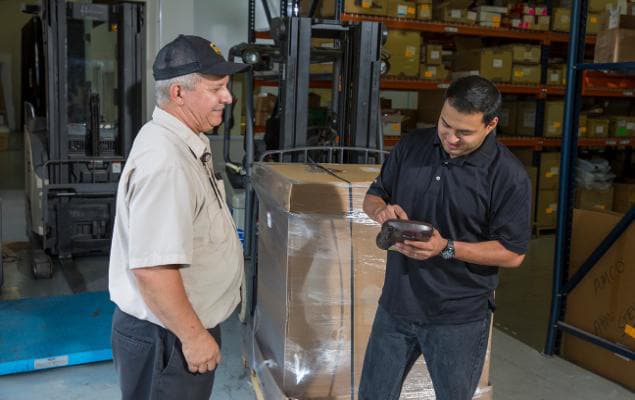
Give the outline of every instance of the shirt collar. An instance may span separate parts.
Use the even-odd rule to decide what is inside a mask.
[[[197,159],[201,159],[204,153],[209,152],[205,143],[205,142],[201,136],[203,134],[194,132],[190,128],[177,118],[175,116],[156,106],[154,109],[152,116],[154,122],[162,126],[179,138],[180,140],[184,142],[196,157]]]
[[[479,148],[465,156],[463,156],[451,159],[441,145],[441,142],[437,132],[435,129],[435,136],[433,142],[434,145],[439,147],[443,160],[451,160],[451,162],[460,165],[467,163],[480,167],[487,166],[494,159],[496,152],[496,136],[494,131],[489,133]]]

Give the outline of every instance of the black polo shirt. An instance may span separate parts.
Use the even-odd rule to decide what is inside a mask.
[[[430,222],[444,238],[471,243],[498,240],[505,248],[520,254],[526,253],[530,236],[531,186],[525,168],[505,146],[497,142],[495,134],[491,132],[481,146],[470,154],[452,159],[442,147],[435,128],[412,132],[400,140],[382,167],[381,173],[369,188],[368,193],[381,197],[388,203],[400,205],[412,220]],[[439,255],[424,261],[414,260],[394,251],[389,251],[385,280],[380,303],[388,312],[424,323],[450,324],[474,321],[485,317],[492,294],[498,283],[498,267],[484,266],[456,260],[445,260]]]

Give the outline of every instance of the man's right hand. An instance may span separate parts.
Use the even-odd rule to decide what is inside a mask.
[[[398,205],[394,204],[388,204],[378,209],[375,214],[375,219],[378,223],[383,224],[387,220],[392,219],[396,219],[409,220],[408,216],[404,210]]]
[[[213,371],[221,361],[221,356],[220,349],[216,341],[207,330],[205,330],[192,339],[186,341],[182,341],[182,351],[188,366],[189,371],[193,373],[205,373],[209,371]]]

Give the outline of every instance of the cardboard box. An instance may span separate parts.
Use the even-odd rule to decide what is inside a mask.
[[[631,45],[635,42],[635,30],[619,28],[601,31],[597,34],[595,47],[594,58],[594,63],[605,63],[622,62],[635,61],[635,46]]]
[[[389,0],[388,3],[388,15],[393,17],[414,19],[417,18],[417,4],[415,0]]]
[[[626,213],[631,207],[635,206],[635,184],[631,183],[614,183],[614,193],[613,210],[620,213]]]
[[[404,116],[400,114],[396,113],[389,114],[385,114],[382,116],[382,120],[383,136],[400,136],[402,131],[402,123]]]
[[[512,55],[511,50],[499,48],[482,48],[484,49],[464,50],[458,51],[456,54],[454,68],[455,71],[478,71],[479,75],[490,80],[500,82],[511,82],[512,72]]]
[[[633,248],[635,248],[635,225],[631,224],[595,265],[586,276],[568,296],[565,317],[566,322],[576,327],[629,349],[635,350],[635,339],[627,326],[635,327],[635,305],[633,296],[635,292],[635,268],[631,268],[633,259]],[[631,390],[635,390],[635,364],[605,349],[569,335],[564,334],[562,344],[563,356],[574,363],[621,384]],[[622,218],[621,214],[584,210],[574,210],[573,217],[569,277],[576,272],[611,230]]]
[[[517,113],[517,101],[503,101],[500,111],[500,120],[498,124],[497,129],[498,133],[511,136],[516,135]]]
[[[517,135],[524,136],[535,136],[535,132],[536,110],[537,105],[536,101],[519,101],[517,107],[517,114],[516,131]]]
[[[432,8],[432,2],[431,0],[427,0],[425,1],[419,1],[417,5],[417,17],[415,17],[419,20],[431,20],[433,15]]]
[[[564,84],[566,72],[566,65],[562,64],[557,65],[552,65],[548,67],[547,72],[547,76],[546,83],[549,85],[555,85],[559,86]]]
[[[350,397],[352,370],[355,382],[359,382],[365,350],[384,279],[386,252],[376,247],[375,240],[380,225],[371,222],[361,213],[359,219],[349,217],[352,211],[360,211],[367,188],[380,171],[380,165],[322,164],[330,173],[316,166],[301,164],[255,163],[254,168],[255,189],[260,201],[258,272],[258,299],[256,313],[259,317],[254,332],[258,362],[273,378],[275,384],[286,397],[311,400]],[[424,363],[419,360],[406,380],[403,390],[414,398],[426,398],[434,391]],[[489,349],[477,396],[488,391]]]
[[[570,19],[571,9],[567,8],[556,7],[552,9],[551,28],[554,31],[565,32],[569,32],[571,23]]]
[[[623,116],[613,116],[609,118],[610,121],[609,136],[614,137],[631,137],[635,136],[635,117]]]
[[[433,65],[421,64],[420,69],[420,78],[426,80],[447,80],[449,76],[449,72],[444,65]]]
[[[588,118],[587,121],[587,137],[609,137],[609,132],[610,122],[608,119]]]
[[[468,0],[449,0],[435,5],[433,9],[433,17],[441,21],[457,23],[474,24],[477,22],[477,13],[473,11],[469,11],[468,8],[472,2]]]
[[[546,16],[540,15],[542,16],[536,16],[536,20],[534,24],[530,26],[530,29],[538,30],[543,31],[547,31],[550,29],[551,23],[551,18],[550,16]]]
[[[587,137],[587,126],[588,118],[586,114],[580,114],[578,121],[578,136],[581,137]]]
[[[541,65],[535,65],[513,64],[512,69],[512,78],[510,82],[520,84],[539,84],[541,77]]]
[[[544,135],[546,137],[562,137],[562,127],[564,116],[564,101],[546,101],[545,104]]]
[[[443,49],[442,45],[437,45],[429,44],[425,46],[425,60],[422,59],[422,62],[429,65],[437,64],[442,64]]]
[[[535,221],[537,226],[544,228],[555,228],[557,223],[557,214],[558,194],[558,190],[540,189],[537,194],[536,219]]]
[[[589,0],[588,3],[588,12],[593,13],[601,13],[608,9],[610,7],[618,3],[618,1],[616,0]]]
[[[419,73],[421,38],[420,33],[415,31],[410,31],[390,30],[388,34],[388,38],[384,49],[389,55],[390,68],[388,72],[389,76],[401,76],[417,78]]]
[[[550,190],[556,190],[559,185],[560,152],[554,152],[550,153],[544,152],[541,154],[539,174],[539,189],[543,190],[547,189]]]
[[[512,52],[512,62],[522,64],[540,64],[541,58],[541,47],[534,45],[515,44],[508,46]]]
[[[601,23],[601,14],[593,13],[589,13],[587,17],[587,21],[586,32],[588,34],[596,34],[600,31]]]
[[[348,13],[358,14],[377,15],[388,15],[388,0],[344,0],[345,7],[345,11]],[[334,2],[334,0],[329,0],[325,2]],[[335,10],[334,5],[331,9]]]
[[[601,211],[610,211],[613,209],[614,193],[613,186],[608,190],[600,190],[581,188],[576,188],[576,208],[583,209]]]

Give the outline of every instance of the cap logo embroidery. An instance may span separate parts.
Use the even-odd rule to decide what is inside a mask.
[[[222,54],[221,50],[217,47],[215,43],[210,43],[210,48],[212,48],[216,54],[220,56]]]

